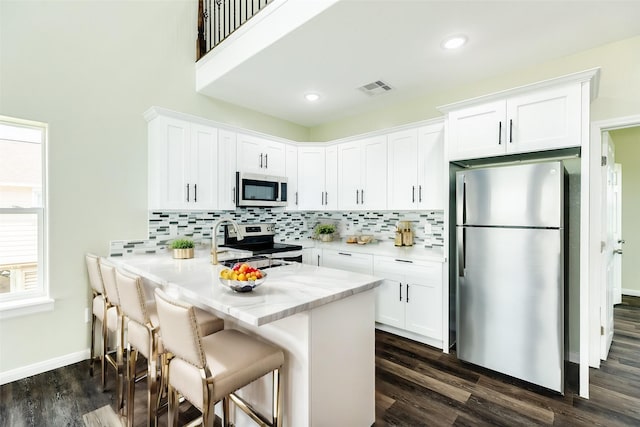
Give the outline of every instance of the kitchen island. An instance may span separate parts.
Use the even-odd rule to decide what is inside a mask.
[[[197,251],[194,259],[174,260],[169,253],[115,257],[109,259],[120,267],[143,277],[151,299],[153,287],[159,286],[175,297],[212,312],[225,319],[225,328],[239,329],[263,338],[281,347],[285,353],[285,365],[283,369],[283,426],[371,426],[375,420],[375,368],[374,364],[375,342],[375,302],[374,289],[382,281],[376,277],[334,269],[297,264],[268,269],[266,281],[252,292],[236,293],[218,283],[219,272],[224,266],[210,264],[208,251]],[[239,392],[265,414],[271,414],[271,378],[264,377]],[[254,425],[244,413],[239,410],[235,412],[235,426]]]

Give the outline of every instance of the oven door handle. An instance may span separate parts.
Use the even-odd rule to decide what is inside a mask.
[[[279,252],[268,254],[264,254],[264,256],[274,259],[293,258],[302,256],[303,252],[302,250],[297,250],[295,251]]]

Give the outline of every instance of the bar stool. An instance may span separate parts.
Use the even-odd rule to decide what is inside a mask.
[[[163,333],[163,346],[174,355],[169,363],[167,375],[168,391],[168,425],[172,427],[176,425],[179,404],[178,393],[202,412],[202,425],[213,427],[215,418],[214,405],[219,401],[223,401],[223,419],[225,427],[229,427],[229,399],[260,425],[281,426],[281,403],[280,370],[284,362],[284,355],[281,349],[253,338],[238,330],[228,329],[205,337],[197,323],[194,307],[172,299],[159,289],[155,289],[155,295],[158,314]],[[268,373],[273,373],[273,405],[271,421],[253,409],[250,404],[238,396],[234,392]]]
[[[101,331],[102,349],[100,357],[102,387],[104,392],[106,385],[106,357],[108,346],[108,330],[115,330],[117,327],[117,310],[109,305],[104,286],[103,280],[100,269],[100,257],[91,253],[86,253],[85,258],[89,279],[93,294],[92,303],[91,336],[90,373],[93,377],[96,354],[96,341],[95,337],[96,333],[96,319],[100,321],[101,325]]]
[[[127,426],[133,426],[136,371],[136,365],[138,353],[142,354],[147,360],[147,426],[156,426],[159,404],[161,395],[158,380],[162,380],[162,364],[158,365],[159,356],[164,353],[155,303],[153,300],[148,301],[145,295],[145,290],[140,277],[117,269],[115,276],[122,310],[127,319],[127,400]],[[199,310],[194,315],[199,326],[207,335],[223,330],[224,326],[223,320],[203,310]]]
[[[124,316],[121,309],[119,296],[116,281],[116,267],[111,263],[102,257],[99,261],[99,266],[105,292],[108,310],[115,309],[116,315],[116,320],[115,325],[110,325],[103,330],[103,335],[107,336],[111,333],[116,333],[116,341],[115,358],[107,352],[104,352],[103,356],[106,361],[114,367],[116,374],[116,381],[117,407],[119,411],[123,408],[124,398],[123,388],[124,366],[123,351],[124,345],[125,327]]]

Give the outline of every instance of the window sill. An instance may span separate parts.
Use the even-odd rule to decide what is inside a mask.
[[[8,301],[0,303],[0,320],[48,311],[53,311],[54,305],[54,300],[48,297],[36,297],[34,298],[24,299],[12,301]]]

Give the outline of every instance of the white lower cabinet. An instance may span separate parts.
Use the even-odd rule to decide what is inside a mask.
[[[316,266],[321,266],[321,256],[322,250],[315,248],[303,248],[302,253],[302,263],[304,264]]]
[[[358,273],[369,274],[373,274],[373,256],[369,254],[354,253],[352,252],[326,249],[322,250],[321,264],[323,267],[336,268]]]
[[[384,256],[374,256],[374,275],[384,278],[383,283],[377,288],[376,297],[376,322],[426,337],[430,344],[442,347],[443,327],[442,318],[443,314],[442,285],[442,263],[438,262],[404,260]]]

